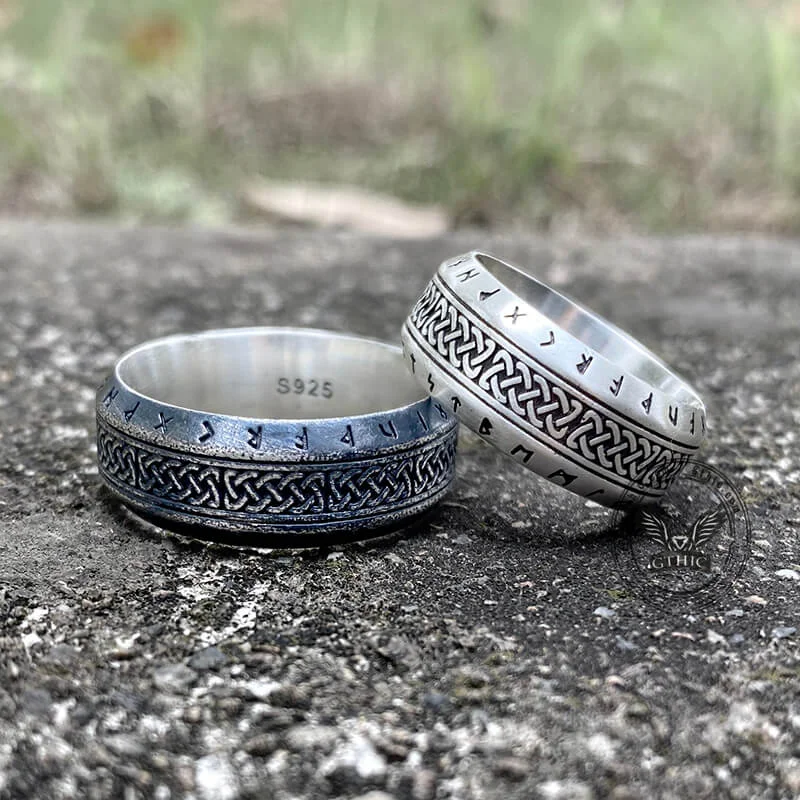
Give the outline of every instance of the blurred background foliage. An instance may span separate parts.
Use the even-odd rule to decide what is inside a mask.
[[[242,189],[257,178],[357,185],[417,203],[441,205],[454,223],[546,229],[625,230],[762,230],[795,233],[800,230],[800,4],[793,0],[216,0],[0,0],[0,212],[60,215],[95,214],[142,219],[218,223],[252,216]]]

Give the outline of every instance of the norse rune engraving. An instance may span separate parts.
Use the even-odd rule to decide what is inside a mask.
[[[479,428],[479,433],[487,436],[492,434],[493,426],[491,422],[488,418],[484,417],[481,422]]]
[[[678,420],[678,407],[670,405],[668,409],[668,416],[673,426],[677,426]]]
[[[518,453],[523,453],[522,459],[524,463],[528,463],[528,462],[533,455],[533,450],[526,448],[521,445],[516,445],[511,451],[511,455],[515,455]]]
[[[250,447],[257,450],[261,448],[263,433],[263,426],[260,425],[255,428],[248,428],[248,437],[247,442]]]
[[[198,439],[199,442],[204,443],[209,440],[215,435],[215,431],[213,427],[209,421],[203,421],[202,425],[204,429],[204,433],[199,436]]]
[[[651,392],[648,397],[642,402],[642,406],[647,414],[649,414],[651,408],[653,397],[653,393]]]
[[[614,380],[609,388],[611,392],[614,396],[618,396],[625,376],[620,376],[618,379]]]
[[[133,407],[124,411],[124,418],[128,423],[136,413],[140,405],[140,401],[137,401]]]
[[[512,320],[512,324],[516,324],[517,319],[528,315],[525,313],[520,313],[519,306],[515,306],[514,311],[510,314],[504,315],[504,318],[508,318]]]
[[[582,353],[582,361],[576,365],[577,370],[582,374],[585,374],[593,360],[593,356],[588,356]]]
[[[103,399],[104,405],[108,408],[116,398],[120,392],[116,387],[112,387],[108,392]]]
[[[548,479],[561,485],[567,487],[579,476],[568,473],[562,469],[559,469],[548,475]]]
[[[308,450],[308,434],[307,427],[303,427],[302,432],[295,439],[295,448],[302,450]]]
[[[458,397],[454,395],[451,399],[452,404],[454,413],[458,411],[457,410],[461,405],[461,401]]]
[[[158,430],[165,434],[168,432],[169,423],[173,420],[173,417],[166,417],[163,412],[159,412],[159,423],[153,427],[156,430]]]
[[[385,437],[394,439],[398,438],[398,432],[394,423],[392,420],[389,420],[388,425],[383,423],[379,423],[379,428],[381,432]]]
[[[502,290],[499,288],[489,292],[487,291],[479,291],[479,301],[485,301],[496,294]]]
[[[460,282],[464,283],[473,278],[478,276],[478,271],[474,268],[470,268],[460,273],[457,274],[457,277],[461,279]]]
[[[554,331],[550,330],[549,333],[549,340],[544,342],[540,342],[540,346],[544,347],[553,345],[555,342],[555,338]]]
[[[351,446],[355,445],[354,437],[352,429],[352,426],[348,424],[346,427],[346,431],[344,435],[340,440],[343,443]]]

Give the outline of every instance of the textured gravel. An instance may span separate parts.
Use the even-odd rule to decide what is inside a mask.
[[[364,800],[459,798],[790,798],[800,796],[800,535],[798,427],[800,420],[800,246],[779,241],[727,239],[561,241],[462,234],[429,242],[396,243],[329,234],[180,231],[6,222],[0,232],[0,798],[360,798]],[[439,260],[479,244],[527,265],[644,339],[697,384],[708,403],[711,428],[703,456],[733,479],[750,506],[754,551],[735,593],[702,610],[642,602],[615,571],[610,513],[538,480],[464,434],[457,482],[450,498],[423,527],[376,542],[308,552],[242,552],[162,533],[127,516],[99,486],[93,444],[93,391],[120,351],[153,335],[231,325],[298,323],[396,338],[403,316]]]

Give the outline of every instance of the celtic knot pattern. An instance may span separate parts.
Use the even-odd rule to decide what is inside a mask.
[[[362,516],[366,513],[382,513],[417,503],[444,490],[454,476],[456,441],[455,428],[447,436],[413,450],[355,462],[317,463],[295,463],[221,462],[196,455],[189,457],[171,450],[142,444],[101,423],[98,427],[98,462],[102,475],[122,491],[129,489],[152,500],[192,510],[195,514],[203,511],[291,518],[299,522],[305,517],[326,514]]]
[[[540,438],[572,453],[615,477],[659,490],[664,490],[685,465],[691,455],[654,440],[593,408],[566,384],[557,383],[506,349],[452,304],[435,283],[431,283],[412,311],[408,320],[427,347],[481,390],[535,429]]]

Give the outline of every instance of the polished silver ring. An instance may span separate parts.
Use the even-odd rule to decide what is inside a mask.
[[[407,362],[421,385],[479,435],[528,468],[575,493],[609,506],[619,503],[655,503],[703,442],[706,426],[705,407],[695,391],[641,344],[609,323],[515,267],[483,252],[472,252],[443,263],[404,324],[402,335]]]
[[[194,335],[181,335],[150,341],[124,354],[97,393],[97,443],[100,474],[110,489],[135,512],[162,525],[223,532],[225,538],[252,541],[252,534],[345,535],[395,526],[432,507],[446,492],[454,476],[457,420],[441,403],[428,397],[407,373],[400,349],[375,340],[323,331],[282,328],[255,328],[212,331]]]

